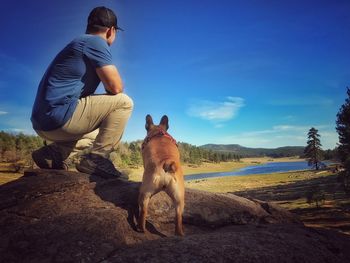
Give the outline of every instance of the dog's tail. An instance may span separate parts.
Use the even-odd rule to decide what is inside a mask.
[[[167,173],[175,173],[177,170],[177,166],[175,162],[169,159],[168,159],[163,162],[163,170]]]

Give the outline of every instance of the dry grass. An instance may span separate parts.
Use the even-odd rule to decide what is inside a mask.
[[[313,171],[300,171],[298,172],[279,173],[260,175],[256,175],[234,176],[196,180],[186,182],[186,187],[215,192],[230,192],[240,196],[274,202],[298,215],[306,226],[332,229],[350,235],[350,196],[345,192],[337,174],[334,174],[328,171],[317,172]],[[315,199],[319,197],[319,202],[317,207]],[[313,198],[308,200],[310,193]]]
[[[253,175],[233,176],[229,176],[212,178],[186,181],[186,187],[190,188],[203,190],[213,192],[220,192],[224,193],[229,192],[243,191],[258,188],[287,184],[298,181],[302,180],[306,180],[314,178],[321,177],[328,175],[329,173],[316,174],[312,171],[298,171],[300,172],[277,173],[269,174]]]
[[[21,173],[4,172],[0,172],[0,185],[4,184],[17,179],[21,177],[22,176],[24,175]]]
[[[4,184],[11,181],[15,180],[23,176],[23,173],[15,173],[11,163],[0,163],[0,185]]]

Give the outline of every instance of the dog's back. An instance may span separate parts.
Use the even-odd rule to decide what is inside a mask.
[[[179,169],[178,165],[176,165],[176,162],[170,159],[166,159],[162,164],[163,169],[165,173],[169,173],[170,174],[175,175],[175,174]]]
[[[180,157],[179,152],[177,146],[173,142],[166,138],[154,138],[143,150],[142,154],[144,166],[143,183],[144,187],[148,186],[146,191],[154,191],[154,193],[164,190],[171,184],[172,180],[179,182],[183,181],[183,176],[182,169],[180,163]]]
[[[165,115],[158,126],[154,125],[152,118],[148,115],[146,118],[146,129],[148,133],[142,146],[142,154],[144,166],[144,171],[142,183],[140,188],[139,203],[140,211],[139,226],[143,232],[145,229],[145,219],[147,212],[147,208],[150,197],[159,191],[163,190],[171,197],[175,204],[176,210],[176,229],[175,231],[177,235],[183,235],[182,222],[182,216],[184,205],[184,185],[183,174],[180,162],[180,156],[176,142],[166,131],[168,128],[168,119]]]

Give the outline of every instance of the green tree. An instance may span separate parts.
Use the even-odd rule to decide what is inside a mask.
[[[347,89],[347,93],[348,97],[345,101],[345,102],[341,107],[337,115],[336,125],[336,129],[339,135],[339,145],[338,150],[340,154],[341,160],[344,164],[346,161],[350,156],[350,90],[348,87]]]
[[[348,86],[347,88],[347,97],[344,104],[341,107],[338,113],[337,112],[336,129],[337,130],[339,137],[339,142],[338,151],[340,159],[344,166],[346,170],[345,173],[346,182],[348,182],[350,177],[350,90]],[[345,183],[345,187],[346,185],[348,188],[349,183]]]
[[[135,166],[133,167],[137,167],[141,165],[142,165],[141,147],[140,143],[136,142],[131,142],[129,146],[130,154],[130,165]]]
[[[1,131],[0,134],[0,147],[1,157],[1,161],[13,161],[15,160],[16,146],[16,141],[15,136],[14,136],[3,131]]]
[[[308,139],[306,148],[304,150],[305,157],[307,157],[309,166],[315,166],[315,169],[318,170],[320,165],[320,163],[322,156],[322,152],[321,145],[319,137],[318,130],[312,127],[309,131],[308,134]]]
[[[218,163],[220,162],[219,157],[219,155],[216,151],[215,153],[214,151],[213,155],[212,159],[213,157],[213,162]]]

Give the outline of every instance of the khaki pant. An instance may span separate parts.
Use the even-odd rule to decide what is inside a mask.
[[[110,152],[114,150],[120,141],[127,122],[131,114],[133,107],[133,101],[126,95],[121,93],[116,95],[93,95],[80,99],[73,115],[63,127],[50,131],[36,131],[39,136],[49,141],[53,142],[52,146],[62,154],[63,159],[71,157],[79,151],[90,147],[92,152],[108,158]]]

